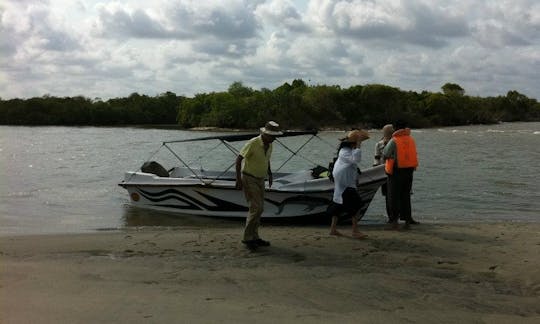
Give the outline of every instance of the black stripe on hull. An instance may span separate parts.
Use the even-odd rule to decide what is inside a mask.
[[[139,188],[136,189],[148,200],[156,203],[171,199],[179,201],[187,205],[182,206],[171,204],[152,204],[153,206],[181,209],[198,210],[196,211],[206,210],[214,212],[241,212],[248,211],[247,207],[214,197],[195,190],[195,192],[215,204],[214,206],[209,205],[183,192],[173,189],[168,189],[158,192],[153,193]],[[168,195],[164,197],[163,195]]]

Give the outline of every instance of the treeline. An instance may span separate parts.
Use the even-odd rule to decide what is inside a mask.
[[[240,82],[233,83],[226,92],[218,92],[199,94],[182,102],[178,115],[178,123],[184,127],[210,126],[229,128],[257,128],[269,119],[279,121],[285,128],[314,128],[359,125],[370,127],[380,127],[397,119],[405,120],[413,127],[421,127],[495,123],[502,121],[540,121],[540,105],[536,99],[531,99],[516,91],[510,91],[504,96],[482,98],[465,95],[465,91],[458,84],[446,83],[440,93],[404,91],[397,88],[384,85],[358,85],[343,89],[338,86],[328,86],[324,85],[308,86],[303,80],[294,80],[292,84],[286,83],[273,90],[263,89],[259,91],[246,87]]]
[[[178,113],[179,106],[183,98],[171,92],[167,92],[154,97],[134,93],[126,98],[115,98],[104,101],[100,99],[90,99],[82,96],[70,97],[57,97],[47,96],[23,99],[0,100],[0,124],[7,125],[100,125],[115,125],[174,124]]]
[[[397,88],[378,84],[353,86],[348,88],[324,85],[308,86],[303,80],[294,80],[291,84],[285,83],[273,90],[265,89],[255,90],[238,82],[231,84],[228,91],[198,94],[188,99],[169,92],[153,97],[135,93],[126,98],[114,98],[106,101],[81,97],[56,97],[48,96],[26,99],[0,100],[0,124],[9,125],[93,125],[178,124],[182,127],[258,128],[268,120],[276,120],[286,128],[298,129],[353,126],[378,127],[397,119],[405,120],[413,127],[421,127],[495,123],[502,121],[540,121],[540,105],[536,99],[531,99],[516,91],[509,91],[505,96],[489,97],[477,97],[465,95],[465,90],[456,84],[448,83],[441,88],[441,92],[424,92],[404,91]]]

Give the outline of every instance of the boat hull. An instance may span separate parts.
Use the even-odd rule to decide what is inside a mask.
[[[127,172],[124,180],[120,185],[128,191],[132,206],[182,214],[230,218],[246,218],[248,206],[243,192],[234,188],[235,183],[232,179],[226,180],[216,180],[202,183],[200,178],[165,178],[141,172]],[[322,178],[290,183],[276,179],[272,188],[266,184],[263,218],[280,218],[313,217],[324,214],[332,199],[333,191],[333,183],[327,178]],[[363,216],[378,189],[386,180],[383,168],[377,167],[364,171],[360,176],[358,190],[364,204],[358,216]]]

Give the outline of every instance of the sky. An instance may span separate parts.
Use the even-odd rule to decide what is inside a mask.
[[[530,97],[540,99],[540,0],[257,0],[135,0],[113,1],[78,0],[1,0],[0,5],[0,95],[2,99],[54,96],[79,96],[104,99],[128,96],[134,92],[154,96],[168,91],[186,96],[215,91],[225,91],[235,81],[257,90],[263,88],[273,89],[286,82],[301,78],[309,85],[338,85],[345,88],[355,85],[384,84],[412,91],[440,91],[441,86],[448,82],[460,84],[470,96],[503,96],[510,90],[516,90]]]

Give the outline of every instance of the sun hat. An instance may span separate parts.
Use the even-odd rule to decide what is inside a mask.
[[[280,129],[280,128],[279,124],[273,121],[268,121],[265,125],[265,126],[260,128],[261,133],[269,135],[274,136],[282,135],[283,133]]]
[[[353,130],[348,132],[346,137],[341,140],[344,141],[355,143],[359,141],[363,141],[369,139],[370,137],[368,132],[364,130]]]

